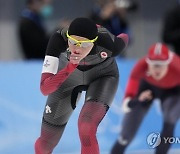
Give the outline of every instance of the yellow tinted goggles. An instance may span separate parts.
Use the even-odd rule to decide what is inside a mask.
[[[96,38],[91,40],[87,40],[81,41],[77,40],[69,35],[68,32],[68,30],[66,34],[66,35],[70,44],[78,46],[84,48],[89,47],[97,40],[98,36],[96,36]]]

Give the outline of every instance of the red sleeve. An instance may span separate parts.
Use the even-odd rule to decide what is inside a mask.
[[[132,71],[129,79],[127,85],[125,93],[125,98],[130,97],[132,98],[135,97],[138,92],[140,80],[142,79],[146,71],[147,65],[144,58],[140,60],[139,60],[135,66],[134,67]]]
[[[76,68],[79,65],[75,65],[69,62],[65,68],[61,70],[56,74],[55,75],[51,73],[42,73],[41,78],[40,88],[42,93],[45,95],[47,95],[57,90],[62,84],[69,76]]]
[[[180,56],[179,56],[175,54],[174,55],[172,61],[173,62],[169,65],[173,65],[173,66],[175,69],[178,75],[179,74],[180,74],[180,65],[179,67],[180,63]],[[180,76],[178,76],[178,77],[179,77]]]
[[[137,93],[139,85],[139,80],[135,79],[130,77],[129,81],[128,81],[125,93],[125,98],[130,97],[132,98],[135,97],[135,96]]]
[[[172,75],[172,77],[167,80],[172,81],[170,83],[174,82],[174,85],[180,85],[180,78],[179,80],[180,74],[180,56],[179,56],[174,53],[173,54],[173,58],[171,63],[170,64],[170,69],[171,67],[170,71],[172,72],[170,72]],[[171,80],[173,77],[173,81]]]

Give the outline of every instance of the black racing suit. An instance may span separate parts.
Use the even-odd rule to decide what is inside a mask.
[[[37,141],[36,140],[35,149],[36,153],[51,153],[63,134],[64,129],[70,117],[76,106],[77,97],[80,92],[84,90],[86,91],[85,102],[80,114],[78,122],[79,134],[81,142],[81,153],[92,154],[99,154],[98,142],[97,144],[96,133],[97,127],[105,115],[111,104],[117,89],[118,84],[119,76],[117,65],[114,56],[118,55],[125,47],[127,42],[122,38],[115,37],[104,28],[99,26],[98,31],[98,39],[94,46],[89,55],[83,59],[77,67],[70,75],[65,73],[63,74],[66,79],[56,90],[49,94],[44,112],[42,126],[41,135]],[[68,65],[70,52],[67,45],[66,30],[65,29],[56,32],[51,38],[47,49],[46,56],[52,58],[57,58],[59,59],[57,72],[64,71],[63,69]],[[47,67],[49,61],[45,60],[44,67]],[[102,54],[104,51],[107,57],[103,57]],[[53,82],[51,86],[55,83]],[[56,76],[56,74],[52,77]]]

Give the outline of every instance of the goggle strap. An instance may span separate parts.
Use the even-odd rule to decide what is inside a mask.
[[[98,36],[95,36],[97,37],[91,40],[83,41],[79,41],[73,38],[68,34],[68,29],[66,33],[67,38],[69,38],[77,42],[91,42],[91,43],[95,42],[98,38]]]

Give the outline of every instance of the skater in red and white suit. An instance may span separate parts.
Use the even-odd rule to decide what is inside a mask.
[[[159,98],[161,100],[161,104],[163,115],[163,127],[161,133],[161,137],[172,137],[177,122],[180,117],[180,58],[176,55],[170,51],[166,45],[160,43],[156,43],[150,47],[149,51],[147,56],[139,60],[133,69],[130,76],[127,86],[123,103],[123,111],[126,113],[124,117],[122,125],[122,129],[119,137],[113,146],[110,154],[123,154],[125,150],[130,143],[134,137],[144,117],[152,104],[152,103],[155,98]],[[157,148],[155,154],[166,154],[170,148],[170,144],[161,142],[161,143]]]

